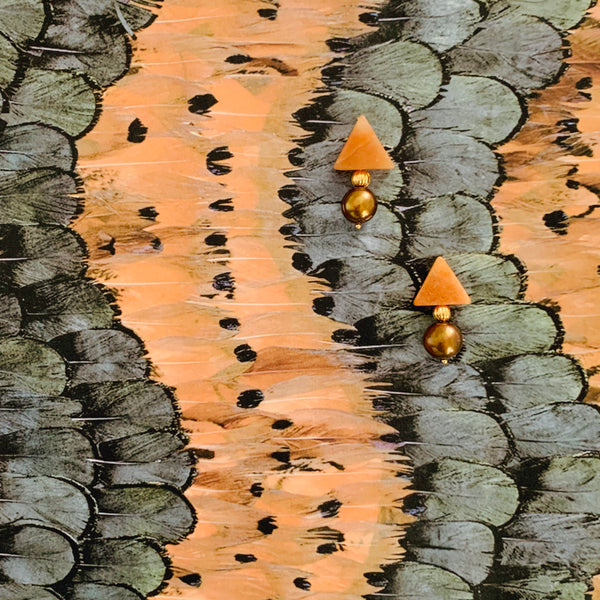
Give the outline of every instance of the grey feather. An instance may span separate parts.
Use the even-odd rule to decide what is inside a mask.
[[[425,200],[463,192],[473,196],[484,198],[489,196],[499,177],[498,159],[487,145],[467,135],[444,130],[416,129],[407,136],[403,154],[403,165],[406,175],[408,192],[413,199]]]
[[[457,520],[482,522],[497,527],[502,525],[512,518],[519,505],[519,491],[514,480],[499,469],[489,466],[451,459],[443,459],[438,462],[421,468],[415,474],[417,489],[425,491],[423,502],[425,509],[423,518],[429,520]]]
[[[92,516],[93,500],[83,487],[68,481],[46,476],[28,476],[4,473],[0,473],[0,526],[15,524],[31,524],[53,527],[77,538],[85,531]]]
[[[493,532],[486,526],[480,523],[472,522],[446,522],[442,521],[430,522],[424,521],[411,526],[403,543],[410,557],[422,563],[436,565],[454,573],[472,585],[476,585],[482,582],[490,572],[494,557],[495,540]]]
[[[357,51],[346,58],[341,86],[389,99],[408,110],[414,110],[430,104],[437,97],[442,81],[442,68],[438,57],[424,45],[405,41],[394,41],[368,47]]]
[[[490,375],[494,391],[501,399],[504,406],[510,410],[520,410],[557,402],[571,402],[579,399],[584,389],[584,376],[578,363],[570,357],[562,355],[548,354],[540,355],[523,355],[493,366],[493,371]]]
[[[523,117],[523,109],[517,95],[511,88],[499,81],[485,77],[479,77],[454,75],[442,89],[441,98],[434,104],[426,109],[414,112],[411,116],[412,126],[417,129],[434,129],[466,134],[489,144],[497,144],[512,136],[519,126]]]
[[[556,77],[563,65],[562,39],[558,31],[538,18],[513,14],[506,14],[496,19],[492,19],[481,24],[478,32],[472,37],[449,53],[449,60],[453,72],[458,74],[475,75],[496,78],[510,85],[521,94],[526,94],[532,90],[542,88],[550,84]]]
[[[494,239],[494,233],[491,213],[488,207],[478,200],[462,194],[432,199],[423,204],[405,211],[407,260],[469,252],[478,252],[485,253],[491,250]],[[459,235],[448,236],[448,228],[461,233]]]

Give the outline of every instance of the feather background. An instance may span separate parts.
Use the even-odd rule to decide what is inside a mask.
[[[161,597],[351,599],[371,595],[455,598],[583,598],[598,567],[594,489],[599,415],[581,402],[586,385],[579,365],[559,351],[563,335],[555,305],[563,307],[567,346],[595,376],[595,340],[581,325],[589,317],[597,264],[587,229],[594,217],[593,140],[593,100],[594,13],[572,35],[572,65],[564,77],[565,30],[578,25],[589,7],[586,1],[396,1],[366,8],[345,2],[285,2],[169,0],[151,28],[138,34],[131,66],[130,35],[152,22],[160,2],[109,3],[98,0],[11,0],[0,7],[5,131],[0,138],[4,315],[3,319],[2,476],[2,592],[10,598],[128,599],[154,593],[173,574]],[[348,185],[330,166],[356,115],[366,113],[401,168],[373,184],[383,201],[375,222],[358,234],[342,220],[337,203]],[[418,339],[430,319],[410,302],[433,257],[444,253],[476,303],[456,313],[468,343],[458,362],[443,369],[426,358]],[[586,275],[570,297],[574,272],[554,258],[566,248],[566,262]],[[195,527],[188,539],[173,547],[168,571],[162,544],[180,541]],[[578,247],[586,248],[585,260],[569,258]],[[99,114],[100,90],[129,73],[106,91]],[[35,510],[20,498],[40,496]],[[76,233],[65,227],[77,213]],[[80,158],[74,175],[75,137]],[[536,98],[531,91],[552,85]]]

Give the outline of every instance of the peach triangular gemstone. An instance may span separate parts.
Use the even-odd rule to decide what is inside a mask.
[[[438,257],[435,261],[413,302],[414,306],[463,305],[470,304],[471,300],[468,294],[449,265],[442,257]]]
[[[361,115],[358,119],[334,165],[335,170],[385,170],[392,169],[396,166],[381,143],[373,129],[364,115]]]

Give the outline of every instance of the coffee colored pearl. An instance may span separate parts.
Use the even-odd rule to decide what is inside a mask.
[[[342,201],[342,210],[345,217],[350,221],[358,226],[372,219],[376,212],[377,208],[377,202],[375,197],[369,189],[362,187],[358,187],[350,190],[344,197]]]
[[[447,322],[436,322],[427,329],[423,337],[423,345],[430,355],[445,362],[449,359],[457,355],[461,350],[463,341],[461,332],[454,324]]]

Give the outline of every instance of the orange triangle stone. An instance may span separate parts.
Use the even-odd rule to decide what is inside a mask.
[[[438,257],[435,261],[413,302],[414,306],[463,305],[470,304],[471,300],[469,296],[453,271],[443,257]]]
[[[334,165],[335,170],[385,170],[394,169],[396,166],[381,143],[373,129],[364,115],[361,115],[358,119]]]

